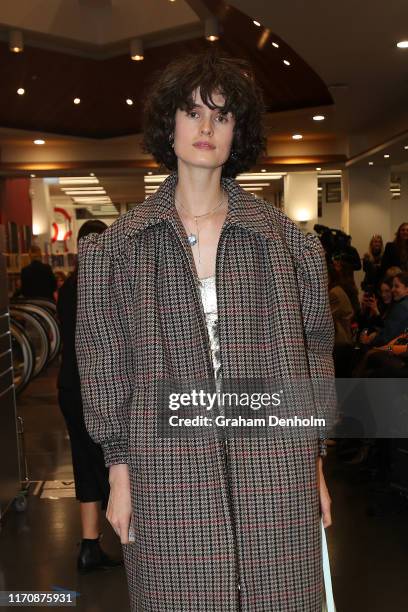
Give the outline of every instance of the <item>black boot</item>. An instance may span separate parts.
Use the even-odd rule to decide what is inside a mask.
[[[123,560],[115,560],[109,557],[101,548],[99,538],[95,539],[82,539],[79,553],[77,561],[77,568],[80,573],[86,573],[98,570],[105,570],[122,565],[123,565]]]

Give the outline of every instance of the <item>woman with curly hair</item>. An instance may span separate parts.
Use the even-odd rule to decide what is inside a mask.
[[[145,103],[144,137],[147,150],[171,171],[156,193],[113,223],[103,234],[85,237],[79,244],[79,309],[76,340],[87,426],[93,438],[102,445],[111,485],[107,516],[123,546],[132,610],[140,612],[322,611],[321,514],[326,527],[331,524],[330,501],[322,469],[322,457],[326,452],[322,430],[303,436],[279,434],[250,437],[218,430],[216,426],[205,427],[196,435],[159,429],[169,416],[162,394],[188,381],[210,381],[213,389],[232,380],[260,382],[267,380],[333,378],[333,325],[327,296],[327,275],[322,247],[317,237],[304,235],[280,210],[240,188],[235,175],[251,168],[266,145],[262,130],[263,101],[247,62],[210,53],[176,60],[157,76]],[[320,392],[298,395],[296,408],[326,413],[333,398]],[[220,404],[207,415],[215,425]],[[182,416],[194,416],[191,406]]]

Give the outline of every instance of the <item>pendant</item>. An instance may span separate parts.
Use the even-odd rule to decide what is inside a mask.
[[[197,242],[197,236],[195,234],[192,234],[188,235],[188,241],[191,246],[194,246]]]

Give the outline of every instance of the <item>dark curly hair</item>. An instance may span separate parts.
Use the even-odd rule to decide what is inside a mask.
[[[266,140],[263,133],[262,119],[264,111],[264,104],[261,90],[256,83],[250,66],[246,61],[226,56],[222,56],[217,52],[211,51],[202,54],[190,55],[171,62],[164,71],[155,75],[150,88],[145,99],[143,128],[144,134],[144,148],[146,152],[151,153],[157,162],[164,165],[171,171],[177,170],[177,158],[171,145],[170,140],[174,132],[176,109],[190,111],[194,106],[193,93],[198,87],[203,101],[212,110],[219,108],[224,113],[231,112],[235,119],[234,135],[229,158],[223,166],[222,177],[234,177],[241,172],[248,170],[256,162],[258,157],[265,149]],[[226,99],[222,108],[213,103],[212,96],[216,92]]]

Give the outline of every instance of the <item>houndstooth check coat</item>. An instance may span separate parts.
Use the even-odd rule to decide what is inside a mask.
[[[92,438],[102,445],[106,464],[129,463],[135,542],[123,545],[132,611],[145,612],[320,612],[322,603],[320,512],[316,473],[316,457],[326,452],[322,439],[236,438],[229,440],[228,462],[222,440],[209,436],[191,439],[167,439],[156,436],[157,384],[161,379],[205,378],[213,375],[206,325],[199,295],[197,274],[187,236],[173,204],[177,173],[172,173],[155,194],[117,220],[101,234],[90,234],[79,242],[78,304],[76,346],[86,424]],[[325,261],[319,239],[311,235],[304,236],[280,210],[244,191],[234,179],[221,179],[230,200],[218,247],[216,269],[220,346],[223,377],[259,378],[266,376],[333,377],[332,353],[334,333],[328,301]]]

